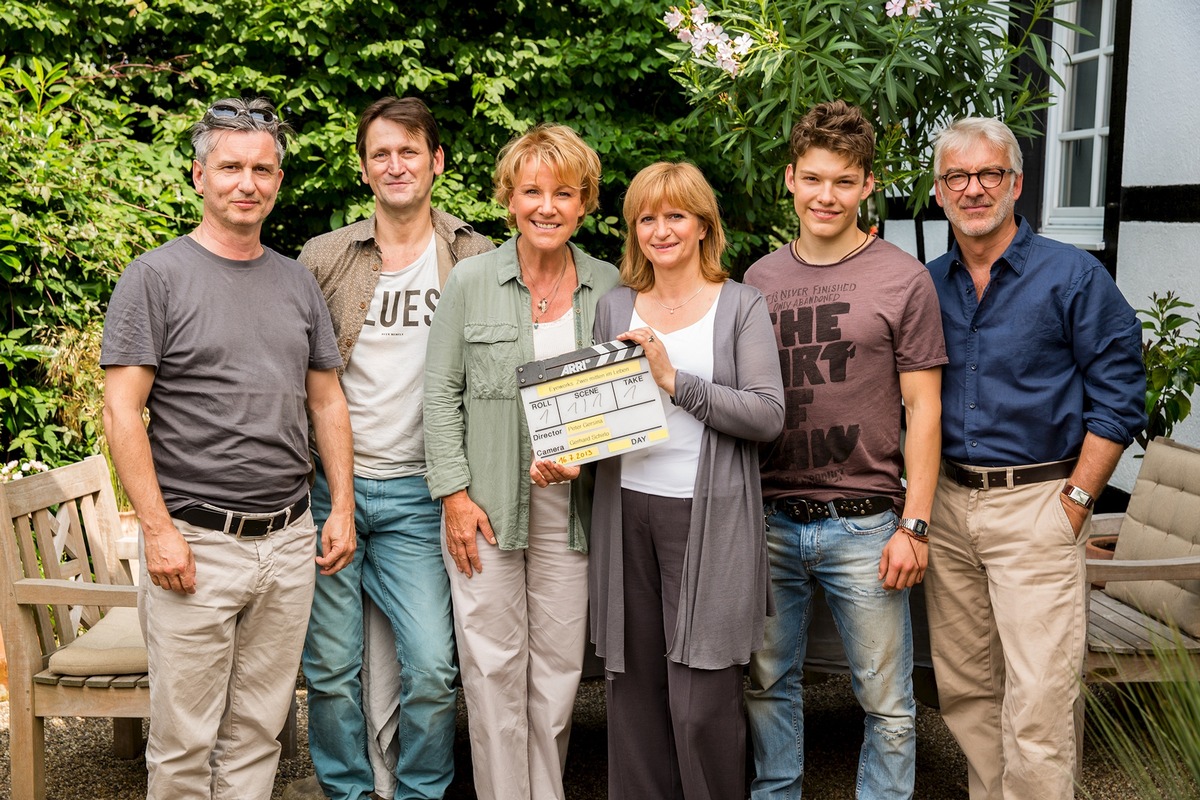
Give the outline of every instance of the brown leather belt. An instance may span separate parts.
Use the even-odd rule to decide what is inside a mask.
[[[975,489],[1010,488],[1066,478],[1071,474],[1077,461],[1072,459],[1037,466],[1019,467],[980,468],[972,469],[948,460],[943,461],[943,474],[962,486]]]
[[[242,513],[223,509],[207,504],[188,507],[173,515],[193,525],[223,532],[239,538],[261,538],[285,527],[292,521],[299,518],[309,508],[309,496],[306,494],[289,508],[273,513]]]
[[[884,512],[893,509],[894,505],[892,498],[881,496],[870,496],[862,498],[845,498],[824,502],[795,498],[777,500],[767,504],[768,509],[782,513],[794,521],[804,523],[836,517],[860,517]],[[830,509],[831,504],[836,511],[836,516]]]

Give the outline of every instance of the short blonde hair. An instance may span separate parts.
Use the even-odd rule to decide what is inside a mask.
[[[507,208],[513,195],[518,174],[528,163],[548,164],[561,181],[579,188],[585,214],[594,212],[599,206],[599,186],[601,167],[599,156],[575,131],[564,125],[543,123],[536,126],[524,134],[509,141],[500,152],[493,178],[495,200]],[[506,221],[510,228],[515,227],[515,218],[510,212]]]
[[[655,282],[653,267],[641,249],[637,235],[637,219],[643,212],[656,210],[665,205],[686,211],[696,216],[706,226],[706,236],[700,243],[700,268],[702,276],[708,281],[723,282],[728,276],[721,264],[721,257],[727,245],[715,193],[701,171],[690,163],[658,162],[643,169],[635,176],[625,195],[623,213],[627,229],[626,242],[620,268],[622,283],[641,293],[653,287]]]

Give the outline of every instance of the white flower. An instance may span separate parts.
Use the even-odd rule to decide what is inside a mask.
[[[920,15],[921,11],[928,11],[932,12],[936,7],[934,0],[909,0],[909,4],[907,11],[908,15],[914,18]]]
[[[663,21],[669,30],[673,31],[680,26],[684,17],[682,12],[676,7],[672,7],[664,16]]]
[[[716,60],[717,66],[726,72],[732,77],[736,77],[740,67],[737,61],[731,58],[724,58],[719,56]]]
[[[749,34],[744,33],[733,40],[733,52],[739,56],[747,54],[753,45],[753,41]]]
[[[703,3],[698,4],[691,10],[690,15],[692,20],[695,25],[701,25],[707,20],[709,12]]]
[[[906,4],[906,0],[889,0],[886,4],[886,15],[889,17],[894,17],[900,15],[904,10]]]

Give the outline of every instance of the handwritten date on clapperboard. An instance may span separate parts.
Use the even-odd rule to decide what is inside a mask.
[[[536,460],[553,459],[562,464],[580,464],[655,445],[668,438],[661,396],[640,345],[614,340],[541,361],[530,362],[517,367],[516,374]]]

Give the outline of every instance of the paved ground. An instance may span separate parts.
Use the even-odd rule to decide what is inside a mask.
[[[145,795],[145,766],[143,760],[121,761],[110,755],[110,726],[105,720],[55,719],[47,723],[49,800],[141,800]],[[862,734],[862,716],[845,677],[833,677],[818,685],[807,687],[805,696],[808,739],[805,797],[814,800],[853,800],[857,753]],[[579,695],[566,777],[568,800],[601,800],[606,797],[605,725],[602,682],[593,679],[585,683]],[[918,759],[916,797],[925,800],[967,800],[965,761],[935,711],[921,706],[918,718]],[[1090,746],[1085,752],[1084,785],[1093,800],[1127,800],[1134,795],[1118,773]],[[311,773],[304,727],[303,693],[301,689],[301,756],[282,762],[273,797],[279,800],[287,783]],[[465,714],[459,711],[459,775],[446,800],[473,800],[466,749]],[[0,798],[9,798],[8,702],[0,702]]]

